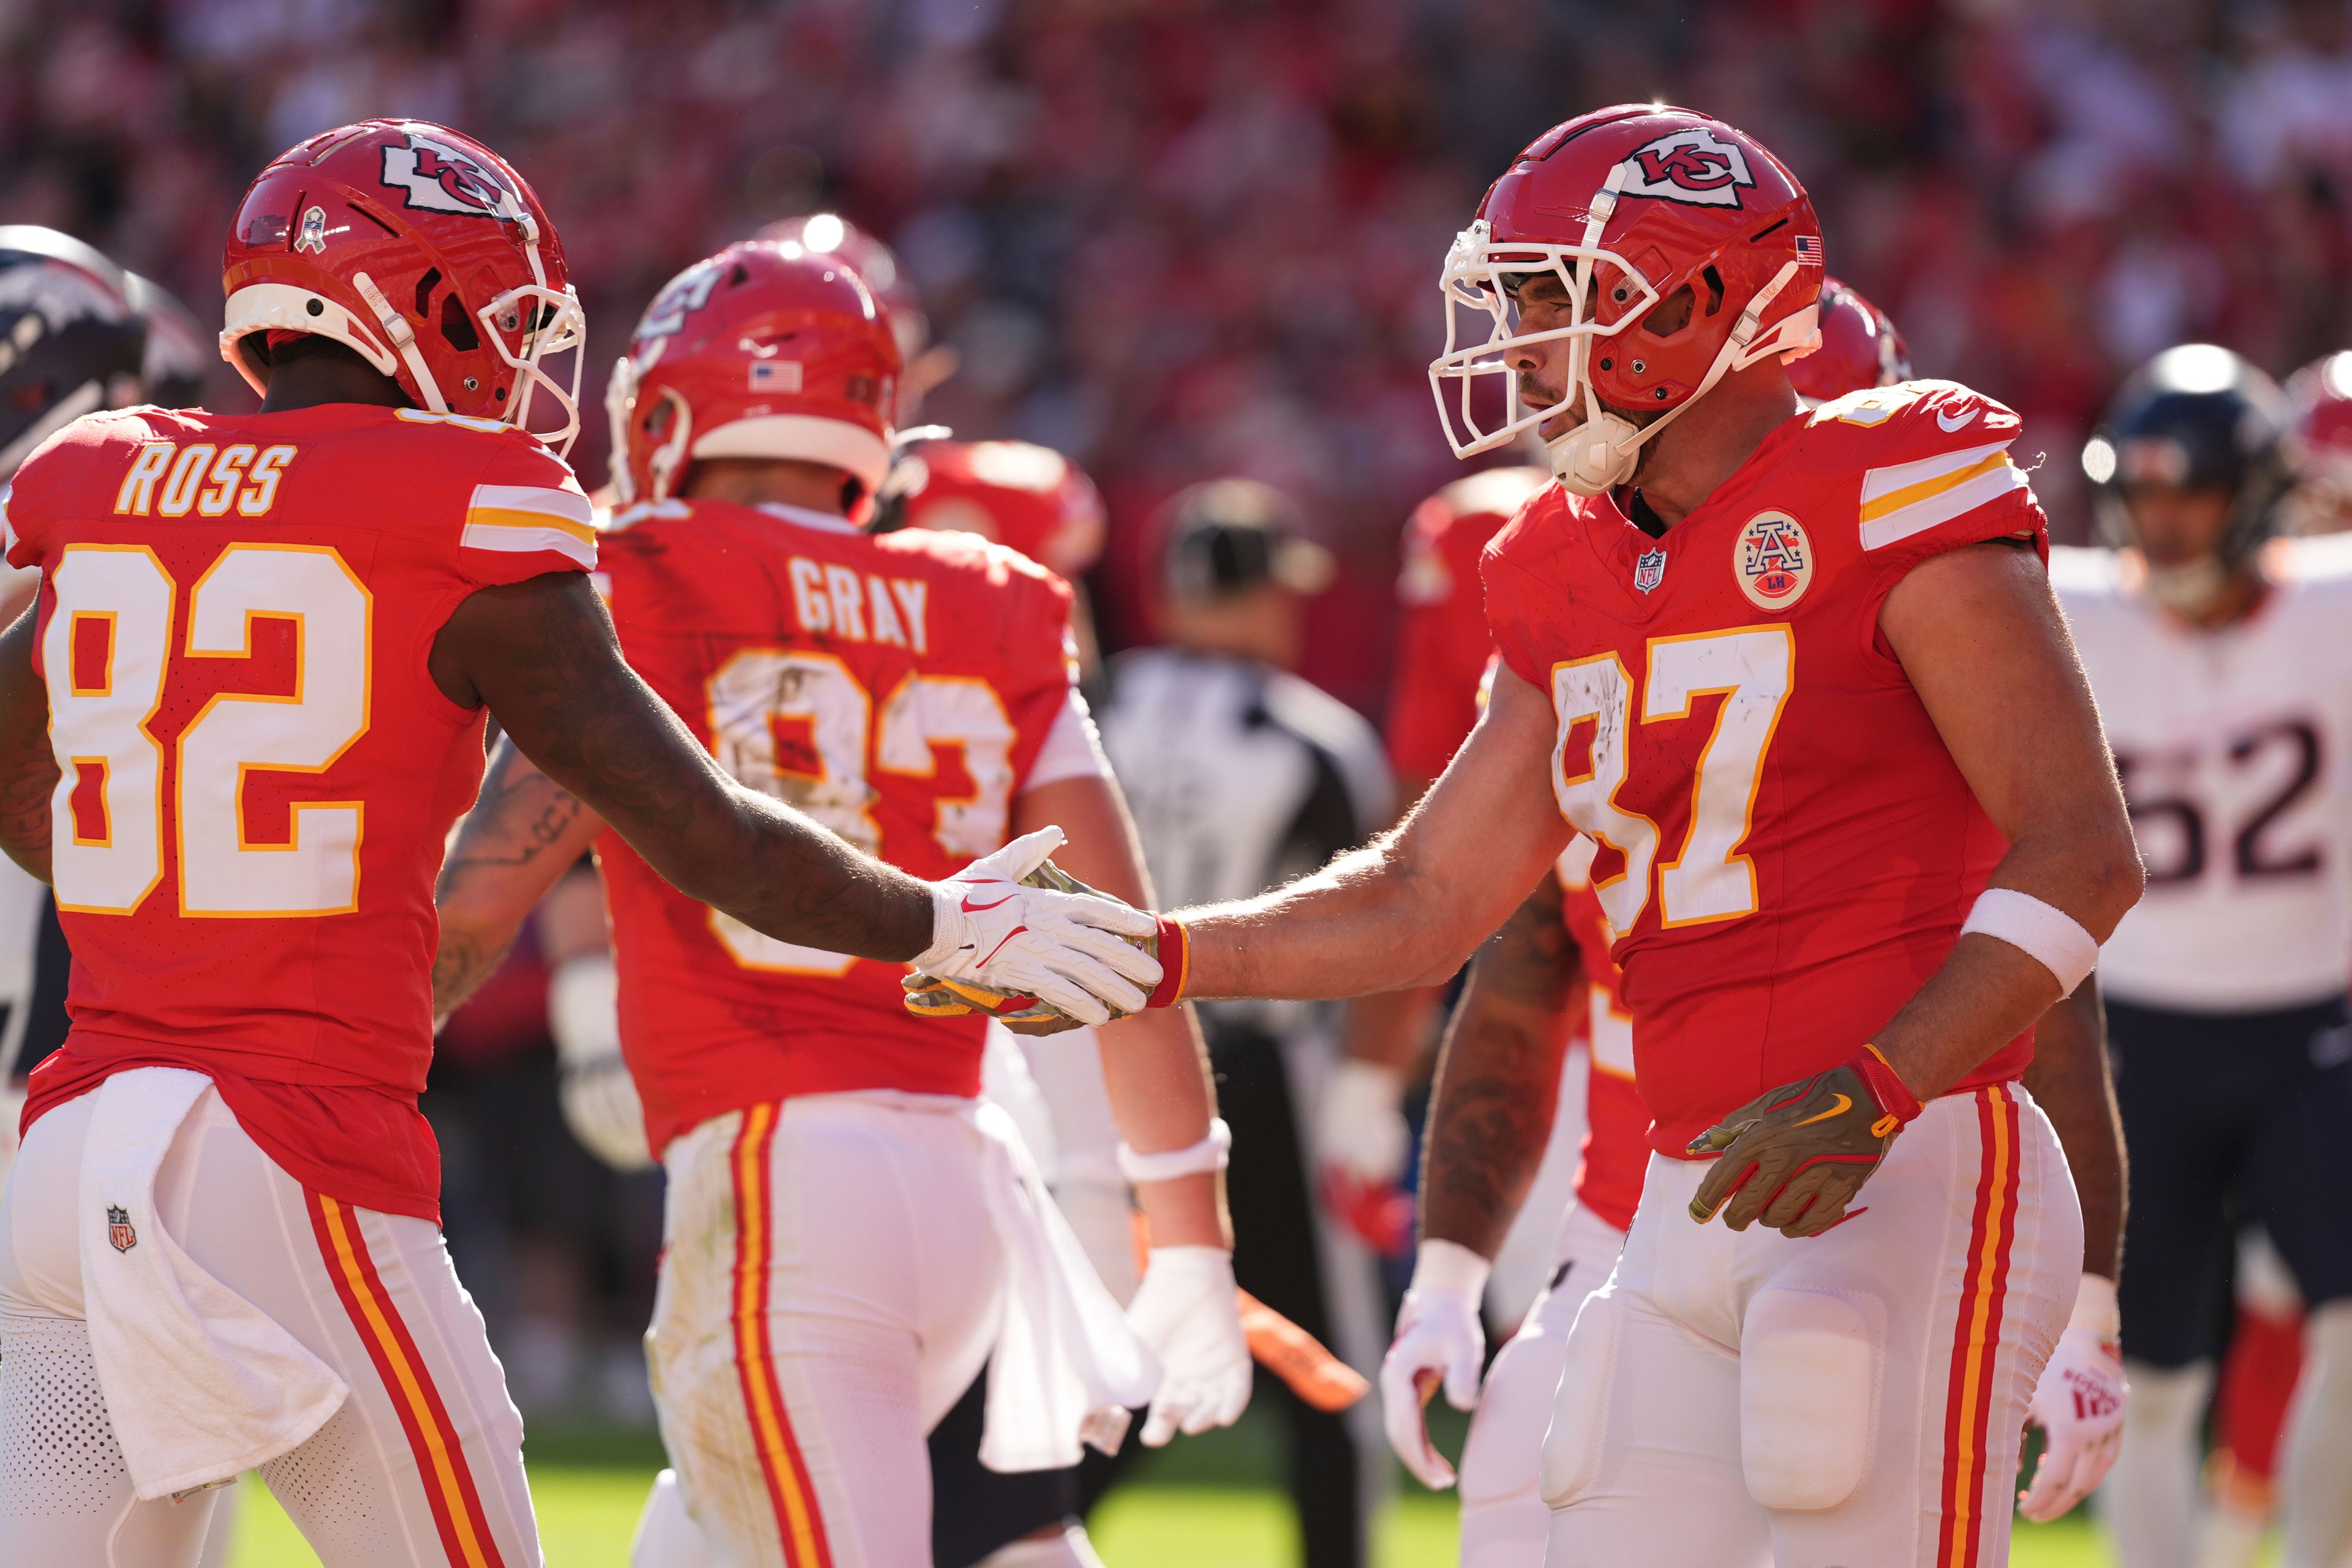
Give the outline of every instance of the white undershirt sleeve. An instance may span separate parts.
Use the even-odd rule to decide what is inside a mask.
[[[1024,791],[1072,778],[1112,776],[1112,769],[1102,747],[1098,732],[1084,697],[1073,687],[1052,725],[1023,785]]]

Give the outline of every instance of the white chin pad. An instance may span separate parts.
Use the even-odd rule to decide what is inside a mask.
[[[1816,1511],[1837,1507],[1856,1490],[1867,1467],[1874,1426],[1876,1341],[1863,1304],[1836,1294],[1783,1289],[1760,1292],[1746,1316],[1740,1354],[1740,1425],[1743,1475],[1749,1493],[1759,1505],[1773,1510]]]
[[[1631,479],[1638,459],[1637,428],[1626,421],[1604,413],[1545,443],[1553,471],[1561,483],[1573,493],[1587,496],[1600,495]]]

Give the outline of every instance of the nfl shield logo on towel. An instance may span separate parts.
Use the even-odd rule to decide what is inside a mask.
[[[1660,585],[1667,559],[1665,552],[1662,548],[1644,552],[1638,556],[1633,579],[1634,586],[1646,595]]]
[[[137,1237],[127,1211],[120,1206],[109,1205],[107,1212],[110,1242],[118,1252],[126,1252],[136,1245]]]

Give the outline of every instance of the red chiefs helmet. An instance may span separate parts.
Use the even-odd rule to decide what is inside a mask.
[[[849,264],[878,299],[887,312],[903,363],[910,363],[929,342],[929,323],[914,288],[893,250],[876,236],[834,213],[821,213],[772,223],[758,229],[754,238],[793,243],[814,254],[836,257]]]
[[[2296,533],[2332,532],[2352,528],[2352,350],[2329,354],[2296,371],[2284,386],[2292,422],[2286,448],[2294,477],[2294,489],[2287,500],[2286,529]]]
[[[1631,478],[1642,445],[1728,373],[1772,356],[1800,356],[1818,345],[1817,308],[1823,253],[1818,221],[1801,184],[1758,142],[1723,122],[1682,108],[1621,104],[1557,125],[1525,150],[1487,192],[1472,224],[1455,238],[1440,281],[1448,310],[1446,350],[1430,367],[1442,422],[1457,457],[1492,449],[1581,401],[1583,423],[1548,442],[1555,473],[1575,492],[1594,495]],[[1559,407],[1525,407],[1508,356],[1514,349],[1559,339],[1570,345],[1566,402]],[[1566,326],[1522,333],[1514,292],[1529,273],[1551,273],[1567,291]],[[1501,426],[1484,429],[1473,407],[1473,393],[1487,377],[1499,377],[1506,409]],[[1463,308],[1481,312],[1490,324],[1483,342],[1463,344],[1458,331]],[[1663,416],[1639,426],[1625,414],[1655,410]]]
[[[1889,318],[1849,286],[1834,279],[1824,279],[1819,300],[1821,347],[1790,365],[1788,376],[1801,400],[1809,409],[1854,391],[1892,384],[1913,378],[1913,371],[1903,339]]]
[[[1107,531],[1107,513],[1098,489],[1081,469],[1050,448],[1018,441],[959,442],[929,441],[899,460],[886,487],[893,526],[974,532],[1018,551],[1065,578],[1081,577],[1099,561]]]
[[[692,459],[713,458],[789,459],[829,465],[854,476],[868,497],[878,489],[890,465],[892,409],[901,363],[887,315],[871,289],[846,263],[790,242],[742,241],[688,268],[665,286],[639,321],[626,354],[615,363],[605,398],[613,433],[614,478],[623,501],[659,500],[676,493]]]
[[[259,393],[268,348],[247,341],[267,331],[316,333],[343,343],[399,384],[423,409],[489,418],[526,427],[536,389],[543,388],[562,406],[563,426],[545,437],[564,450],[578,429],[578,362],[567,390],[541,368],[547,358],[581,346],[584,321],[556,232],[529,184],[498,155],[467,136],[425,121],[378,119],[315,135],[278,157],[253,181],[236,212],[224,259],[225,319],[220,353]]]

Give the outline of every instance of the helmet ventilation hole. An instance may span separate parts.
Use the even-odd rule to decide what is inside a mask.
[[[454,289],[443,295],[440,311],[439,330],[445,340],[458,352],[471,352],[480,348],[480,339]]]
[[[415,291],[415,314],[421,321],[431,321],[431,293],[443,276],[436,268],[428,269],[418,280]]]

